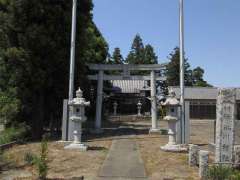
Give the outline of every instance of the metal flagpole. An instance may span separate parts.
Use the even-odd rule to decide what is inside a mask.
[[[73,99],[74,83],[74,77],[75,61],[75,46],[76,30],[76,16],[77,4],[77,0],[73,0],[72,11],[72,22],[71,39],[71,43],[70,60],[70,67],[69,84],[69,101]]]
[[[180,96],[181,110],[181,121],[180,125],[181,129],[181,143],[184,144],[185,142],[185,110],[184,89],[184,70],[185,72],[184,65],[184,30],[184,3],[183,1],[185,0],[180,0],[180,8],[179,12],[180,24],[179,30],[180,44],[180,88],[181,92]]]

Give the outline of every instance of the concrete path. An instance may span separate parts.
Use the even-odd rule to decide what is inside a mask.
[[[147,178],[143,162],[140,156],[139,150],[135,140],[131,139],[121,139],[119,140],[114,140],[108,155],[105,160],[100,170],[98,180],[130,180],[136,180],[134,179],[143,180],[147,180]]]

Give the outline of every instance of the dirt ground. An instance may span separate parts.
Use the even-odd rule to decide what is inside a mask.
[[[63,178],[81,177],[82,176],[87,177],[87,179],[94,179],[96,176],[99,168],[106,156],[111,145],[111,140],[105,140],[103,141],[94,141],[86,143],[90,146],[90,150],[86,152],[82,152],[71,150],[64,150],[64,143],[52,142],[48,143],[48,163],[49,169],[48,174],[48,178],[58,179]],[[25,145],[17,145],[5,152],[4,157],[10,164],[3,173],[2,176],[0,174],[0,179],[3,179],[7,177],[13,178],[16,174],[17,177],[20,172],[20,176],[25,177],[30,177],[27,179],[34,179],[37,173],[35,169],[31,166],[26,165],[26,162],[24,161],[24,157],[27,152],[30,152],[34,154],[39,154],[40,147],[40,143],[30,143]]]
[[[154,180],[168,179],[181,180],[195,180],[199,179],[198,176],[198,168],[190,167],[188,165],[188,153],[173,153],[161,151],[160,147],[166,144],[168,140],[168,136],[160,135],[162,136],[154,135],[144,135],[138,135],[136,139],[139,145],[141,154],[144,162],[145,166],[149,179]],[[190,143],[200,145],[200,149],[208,150],[208,144],[214,140],[214,122],[211,120],[192,120],[191,122],[190,135],[191,133],[190,139]],[[160,127],[164,129],[168,127],[166,122],[161,122]],[[212,160],[213,156],[210,152],[210,163]],[[145,124],[142,121],[141,124]]]
[[[149,135],[148,132],[150,125],[149,121],[140,121],[136,122],[126,122],[119,124],[120,130],[112,129],[109,127],[106,129],[104,134],[96,137],[89,135],[86,136],[87,145],[90,147],[89,151],[83,152],[64,150],[64,143],[54,142],[49,143],[48,163],[49,167],[48,178],[68,178],[84,176],[87,180],[95,179],[102,164],[110,148],[113,139],[120,138],[134,138],[138,143],[142,158],[144,162],[148,177],[152,180],[160,180],[164,178],[169,178],[178,180],[183,179],[187,180],[198,179],[198,168],[193,168],[188,166],[188,153],[174,153],[164,152],[160,150],[160,146],[166,144],[168,139],[167,135]],[[5,159],[10,163],[4,169],[0,175],[0,179],[8,178],[13,179],[14,175],[19,176],[28,176],[28,179],[34,179],[36,176],[36,170],[32,166],[28,166],[24,160],[24,157],[27,152],[38,154],[40,147],[40,143],[29,143],[25,145],[18,145],[6,151],[4,154]],[[202,149],[207,149],[207,144],[213,140],[213,121],[199,120],[193,120],[191,123],[191,143],[200,144]],[[161,128],[165,128],[167,123],[160,123]],[[131,130],[128,129],[130,126]]]
[[[165,152],[160,150],[160,146],[164,146],[167,142],[167,138],[165,137],[158,138],[158,137],[145,137],[137,139],[138,145],[139,143],[140,150],[145,166],[149,179],[154,180],[160,180],[165,178],[174,179],[199,179],[193,177],[198,177],[197,170],[197,168],[190,168],[187,163],[188,162],[188,158],[187,153],[175,153]]]

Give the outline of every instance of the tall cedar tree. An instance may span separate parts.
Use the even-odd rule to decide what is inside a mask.
[[[112,56],[112,60],[114,64],[123,64],[124,62],[123,55],[122,57],[120,48],[116,47],[118,48],[115,48]]]
[[[171,53],[169,58],[170,62],[167,66],[166,70],[167,82],[168,86],[179,86],[180,84],[180,52],[178,47],[176,47],[172,53]],[[184,65],[185,71],[185,85],[188,86],[192,86],[192,71],[190,70],[190,66],[186,58],[185,61],[185,67]]]
[[[132,44],[130,52],[126,59],[126,63],[131,64],[144,64],[144,45],[142,39],[139,34],[137,34],[134,39]]]
[[[155,53],[154,50],[154,48],[149,44],[148,43],[145,47],[144,52],[144,64],[157,64],[158,62],[158,58]]]
[[[158,58],[155,53],[154,50],[154,48],[149,44],[148,43],[145,47],[143,41],[139,34],[137,34],[134,39],[132,44],[131,49],[126,59],[126,63],[131,64],[157,64],[158,62]]]
[[[0,118],[8,121],[8,125],[14,122],[27,122],[31,127],[33,138],[39,138],[43,132],[43,128],[47,126],[55,127],[59,129],[61,125],[62,103],[62,99],[67,98],[68,90],[69,64],[70,34],[71,34],[71,14],[72,4],[66,0],[5,0],[0,0],[0,20],[1,24],[0,31]],[[87,62],[104,63],[107,55],[108,48],[107,44],[98,30],[92,20],[92,13],[93,5],[91,0],[78,0],[77,22],[76,59],[76,71],[75,69],[76,78],[75,87],[80,85],[83,90],[88,89],[88,84],[84,74],[86,70],[83,65]]]

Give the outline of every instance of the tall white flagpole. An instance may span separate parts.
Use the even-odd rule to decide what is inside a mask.
[[[184,3],[183,1],[185,0],[179,0],[180,4],[179,16],[180,20],[179,34],[180,46],[180,89],[181,93],[180,94],[181,112],[181,121],[180,125],[181,129],[181,142],[183,145],[186,141],[185,140],[185,102],[184,95],[185,97],[184,88],[185,90],[184,83],[184,70],[185,72],[184,66],[185,62],[184,64]]]
[[[71,38],[71,42],[70,59],[70,67],[69,84],[69,101],[73,99],[74,83],[74,78],[75,62],[75,47],[76,31],[76,16],[77,4],[77,0],[73,0],[72,11],[72,21]]]

